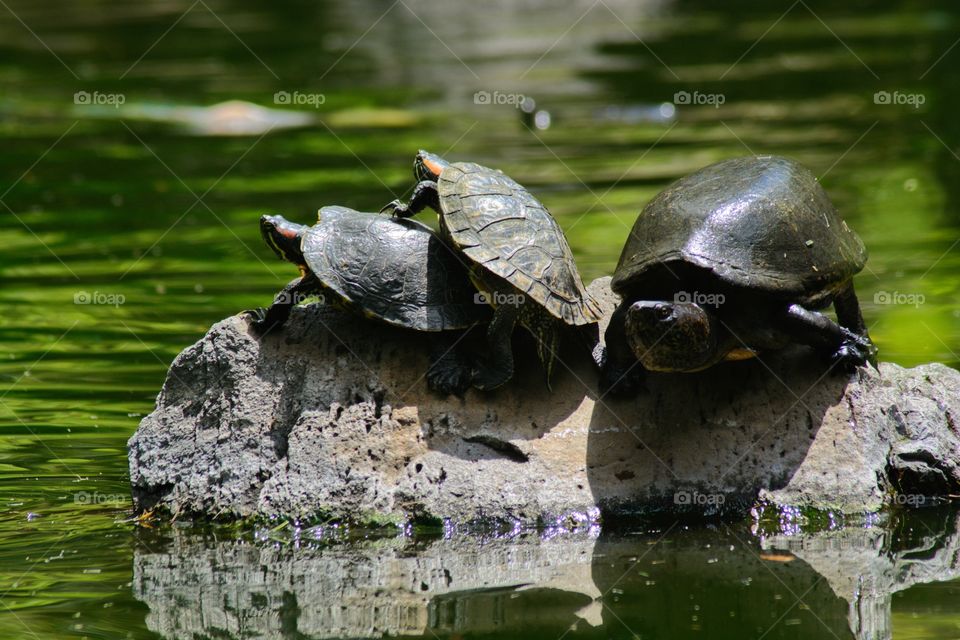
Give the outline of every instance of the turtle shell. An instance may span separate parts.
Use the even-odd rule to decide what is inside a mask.
[[[397,326],[422,331],[439,331],[465,328],[490,318],[490,308],[475,299],[476,290],[470,281],[467,267],[461,263],[461,258],[428,227],[415,221],[394,219],[337,206],[327,206],[319,210],[318,223],[304,233],[301,247],[308,266],[330,292],[341,297],[348,305],[369,316]]]
[[[739,157],[713,164],[672,184],[648,203],[638,216],[623,250],[611,284],[614,291],[628,298],[632,292],[640,292],[666,269],[691,265],[705,269],[728,285],[801,301],[821,298],[863,269],[868,254],[860,238],[846,225],[813,174],[798,163],[778,156]]]
[[[583,325],[597,322],[600,314],[597,305],[586,292],[565,236],[557,223],[544,206],[523,187],[501,172],[472,163],[453,163],[442,170],[438,182],[442,224],[453,244],[475,263],[491,273],[503,279],[541,305],[552,315],[570,325]]]

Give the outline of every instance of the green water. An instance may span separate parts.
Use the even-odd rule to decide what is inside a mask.
[[[410,163],[419,147],[501,168],[539,195],[567,233],[585,280],[610,273],[638,209],[670,180],[716,160],[749,153],[789,154],[812,168],[872,254],[856,285],[882,358],[909,365],[936,360],[960,367],[960,200],[960,46],[960,10],[949,0],[885,2],[582,2],[561,9],[540,3],[312,2],[259,3],[230,0],[167,2],[14,0],[0,4],[0,230],[3,310],[0,320],[0,638],[169,638],[413,636],[431,638],[536,636],[758,638],[852,637],[851,624],[867,637],[940,638],[960,636],[959,584],[938,559],[956,549],[954,515],[927,513],[866,530],[852,543],[814,536],[768,539],[742,526],[696,531],[586,532],[557,547],[559,538],[328,541],[330,533],[151,530],[131,524],[124,443],[151,406],[171,359],[223,316],[264,304],[293,274],[261,245],[255,219],[268,210],[307,222],[324,203],[373,211],[411,187]],[[239,99],[274,108],[275,92],[313,96],[310,126],[235,136],[210,136],[189,109]],[[881,586],[869,599],[849,581],[874,571],[871,558],[902,562],[927,577]],[[478,90],[504,104],[529,95],[552,116],[549,129],[530,127],[513,105],[476,103]],[[660,111],[679,91],[702,103]],[[104,104],[75,104],[79,90]],[[388,586],[370,592],[374,573]]]

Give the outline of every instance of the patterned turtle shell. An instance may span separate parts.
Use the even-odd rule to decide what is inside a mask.
[[[583,325],[597,322],[600,315],[599,307],[586,291],[564,234],[553,217],[539,201],[523,187],[501,172],[472,163],[453,163],[444,168],[437,183],[442,211],[441,222],[453,244],[475,263],[510,284],[549,311],[551,315],[570,325]]]

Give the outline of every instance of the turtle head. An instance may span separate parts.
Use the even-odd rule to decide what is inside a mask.
[[[714,316],[696,304],[688,302],[639,301],[632,304],[627,311],[625,321],[625,330],[631,349],[646,369],[654,371],[696,371],[714,364],[719,358],[718,338],[719,328]]]
[[[438,155],[420,149],[416,157],[414,165],[414,174],[417,181],[429,180],[434,181],[438,180],[441,172],[450,164]]]
[[[265,243],[282,259],[305,268],[305,260],[301,247],[302,236],[308,227],[290,222],[280,215],[263,215],[260,219],[260,230]]]

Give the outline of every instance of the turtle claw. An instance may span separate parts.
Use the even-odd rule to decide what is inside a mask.
[[[483,391],[490,391],[499,388],[508,382],[513,376],[513,368],[499,369],[488,364],[483,364],[472,369],[471,376],[471,385],[476,388]]]
[[[394,217],[403,217],[407,212],[408,208],[400,199],[395,199],[380,209],[379,214],[388,214]]]
[[[607,350],[605,346],[598,341],[592,349],[591,352],[591,356],[597,368],[602,371],[607,361]]]
[[[266,308],[262,307],[258,307],[253,309],[249,309],[241,312],[239,315],[246,317],[251,321],[251,324],[261,321],[265,318],[266,314]]]
[[[839,348],[832,355],[832,361],[839,370],[845,373],[852,373],[859,367],[869,364],[878,370],[876,355],[878,350],[873,343],[867,338],[844,329],[845,337]]]
[[[249,326],[253,334],[259,337],[265,336],[279,326],[277,322],[268,320],[267,315],[267,309],[262,307],[257,308],[244,311],[240,315],[247,317],[250,321]]]
[[[427,372],[426,377],[428,388],[435,392],[445,396],[452,395],[463,396],[471,385],[471,372],[463,367],[458,367],[439,365],[431,365]]]

